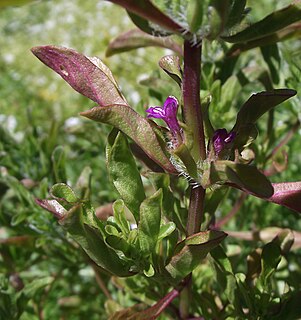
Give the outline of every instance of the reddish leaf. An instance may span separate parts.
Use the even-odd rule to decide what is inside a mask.
[[[112,41],[110,43],[108,47],[106,52],[106,56],[111,56],[115,54],[124,52],[143,47],[147,47],[152,46],[166,48],[173,50],[181,55],[182,51],[179,45],[177,44],[168,37],[164,38],[155,37],[148,34],[144,32],[139,29],[133,29],[124,33],[123,33],[116,38]]]
[[[184,29],[180,25],[167,16],[156,7],[148,0],[140,1],[142,0],[108,0],[111,2],[119,5],[123,7],[129,11],[134,13],[141,17],[154,23],[169,31],[180,34]]]
[[[274,193],[271,197],[266,199],[267,200],[274,203],[284,206],[299,213],[301,213],[301,182],[287,182],[285,183],[276,183],[272,184],[274,188]]]
[[[109,69],[97,58],[89,58],[71,49],[53,46],[41,46],[30,49],[34,55],[38,57],[41,61],[56,72],[75,90],[102,106],[113,104],[120,104],[127,105],[127,103],[119,91],[118,86]]]

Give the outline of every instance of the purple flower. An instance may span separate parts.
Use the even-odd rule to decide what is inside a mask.
[[[158,106],[149,108],[145,111],[148,113],[147,117],[150,118],[158,118],[164,120],[169,128],[173,134],[175,134],[179,133],[181,129],[177,119],[178,101],[174,96],[169,96],[164,103],[163,107]]]
[[[212,139],[213,143],[214,150],[217,156],[227,145],[228,145],[235,139],[236,135],[236,133],[234,132],[230,132],[229,134],[225,128],[221,129],[216,130],[214,134]]]

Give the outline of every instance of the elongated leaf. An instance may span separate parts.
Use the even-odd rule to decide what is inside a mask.
[[[100,224],[100,221],[96,218],[94,214],[89,214],[84,205],[77,205],[70,210],[58,221],[66,231],[68,231],[74,240],[80,244],[80,245],[92,260],[97,264],[111,273],[121,277],[133,275],[131,268],[131,264],[121,260],[115,251],[106,245],[103,237],[104,229]]]
[[[158,238],[160,230],[161,219],[162,197],[162,191],[160,188],[155,194],[148,198],[141,204],[140,211],[140,219],[138,227],[138,238],[141,250],[146,254],[150,254],[154,251]]]
[[[231,47],[227,54],[227,56],[237,56],[241,53],[245,51],[253,49],[253,48],[276,44],[276,43],[280,42],[294,38],[300,38],[301,32],[301,23],[296,23],[289,26],[270,35],[259,38],[255,40],[250,41],[236,44]]]
[[[139,147],[153,160],[169,173],[176,173],[175,169],[164,152],[162,147],[163,141],[159,142],[158,138],[154,130],[154,127],[144,118],[129,107],[124,105],[113,105],[105,107],[95,107],[87,111],[81,113],[81,115],[96,121],[112,125],[122,131],[128,136],[136,142]]]
[[[244,164],[237,163],[230,161],[217,161],[212,164],[210,176],[211,183],[218,183],[218,181],[223,182],[221,181],[232,183],[234,187],[241,189],[247,192],[258,196],[267,198],[272,196],[274,191],[272,185],[265,175],[260,172],[255,166]]]
[[[129,11],[135,14],[160,26],[168,31],[180,34],[183,29],[180,25],[167,16],[156,7],[148,0],[140,1],[142,0],[108,0],[111,2],[119,5],[123,7]]]
[[[195,234],[178,244],[175,255],[172,258],[170,262],[166,267],[166,270],[172,280],[171,281],[176,284],[186,277],[190,273],[195,269],[202,259],[204,259],[208,253],[212,249],[222,242],[223,239],[228,235],[221,231],[210,230],[210,231],[202,232]]]
[[[126,205],[130,210],[133,214],[137,222],[139,221],[139,209],[142,202],[145,198],[144,188],[142,182],[139,171],[138,170],[133,156],[130,150],[127,140],[125,136],[122,132],[119,132],[113,144],[108,153],[107,160],[107,165],[109,174],[112,181],[115,187]]]
[[[138,29],[134,29],[124,33],[120,35],[112,41],[110,43],[106,51],[106,56],[108,57],[120,53],[143,47],[147,47],[152,46],[166,48],[173,50],[181,55],[182,53],[180,46],[175,43],[172,39],[168,38],[161,38],[152,36]]]
[[[236,123],[232,131],[239,131],[237,130],[241,125],[250,124],[254,124],[262,115],[282,102],[297,94],[296,90],[289,89],[276,89],[271,91],[265,91],[258,93],[252,95],[244,104],[240,110],[237,115]]]
[[[30,49],[37,58],[38,58],[45,64],[56,72],[75,90],[102,106],[113,104],[118,104],[127,105],[127,103],[122,96],[110,71],[98,58],[89,58],[71,49],[53,46],[41,46]]]
[[[301,20],[301,5],[300,0],[297,0],[292,4],[280,10],[274,12],[266,17],[260,21],[248,27],[244,30],[238,33],[231,36],[226,37],[222,37],[222,39],[228,42],[234,43],[251,41],[274,33],[296,22]]]

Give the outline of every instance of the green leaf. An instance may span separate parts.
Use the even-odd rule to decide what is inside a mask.
[[[178,244],[174,255],[169,263],[166,267],[166,271],[170,277],[170,281],[175,284],[179,283],[183,279],[196,268],[199,264],[213,248],[220,244],[227,235],[223,231],[210,230],[212,231],[201,232],[193,235]]]
[[[228,18],[226,25],[226,29],[229,29],[237,24],[242,20],[246,3],[248,1],[244,0],[231,0],[230,3],[229,13]]]
[[[290,98],[295,95],[296,95],[297,91],[290,89],[276,89],[269,91],[265,91],[254,94],[247,100],[241,108],[237,115],[236,123],[232,131],[238,131],[239,127],[243,124],[248,124],[252,123],[254,124],[262,115],[282,102]]]
[[[124,202],[120,199],[113,203],[113,210],[115,219],[117,224],[120,228],[123,234],[125,235],[129,234],[130,230],[129,224],[127,220],[125,215],[125,211]]]
[[[296,22],[301,20],[301,6],[300,1],[295,1],[295,3],[288,6],[280,10],[274,12],[258,22],[257,22],[238,33],[231,36],[226,37],[222,37],[222,39],[228,42],[235,43],[242,42],[246,42],[260,38],[274,33]]]
[[[169,55],[162,57],[159,62],[159,66],[173,79],[181,86],[182,80],[182,72],[180,64],[180,60],[179,56],[172,55]]]
[[[265,61],[268,65],[271,76],[272,79],[275,84],[279,83],[279,71],[281,59],[277,44],[272,44],[270,45],[261,47],[261,52]]]
[[[107,66],[105,66],[101,60],[97,58],[89,58],[71,49],[54,46],[41,46],[32,48],[31,50],[35,56],[45,64],[56,72],[74,89],[85,96],[99,104],[101,106],[105,106],[115,104],[127,105],[127,103],[122,95],[114,78],[111,72]]]
[[[161,219],[162,197],[162,190],[160,189],[150,197],[144,200],[145,201],[141,204],[140,211],[140,220],[138,226],[138,239],[141,251],[146,255],[150,254],[150,253],[154,252],[159,235],[160,229]]]
[[[107,160],[107,165],[109,174],[112,181],[115,187],[123,200],[134,216],[136,221],[139,221],[139,209],[142,202],[145,198],[144,188],[142,182],[139,171],[138,170],[133,156],[130,150],[127,140],[125,136],[122,132],[119,132],[116,137],[113,145],[108,153]]]
[[[209,18],[209,32],[207,36],[205,37],[209,39],[209,40],[213,40],[217,38],[223,31],[225,27],[228,18],[229,10],[229,0],[222,0],[224,1],[216,0],[211,0],[210,6],[208,7],[210,11],[208,12]]]
[[[250,50],[257,47],[261,47],[271,45],[284,41],[295,38],[299,39],[301,34],[301,25],[300,23],[296,23],[269,35],[250,41],[236,44],[231,47],[227,54],[228,58],[230,56],[234,57],[245,51]]]
[[[162,240],[164,238],[169,236],[176,228],[176,226],[174,222],[169,222],[160,226],[160,228],[158,236],[158,241]]]
[[[59,183],[57,184],[56,184],[51,188],[50,193],[52,197],[58,200],[63,200],[70,203],[74,203],[79,201],[72,188],[69,186],[63,183]]]
[[[109,43],[109,45],[106,51],[106,56],[109,57],[116,54],[129,51],[140,48],[152,46],[166,48],[175,51],[181,55],[182,53],[181,47],[174,42],[171,38],[160,38],[152,36],[138,29],[133,29],[124,33],[123,33]]]
[[[258,281],[258,285],[264,290],[266,290],[266,287],[270,277],[275,271],[281,259],[281,251],[279,245],[274,242],[269,242],[271,243],[266,244],[263,248],[261,256],[261,272]]]
[[[105,234],[104,227],[101,223],[95,216],[95,214],[84,205],[76,205],[63,216],[59,221],[60,225],[67,231],[69,232],[72,237],[83,249],[87,254],[96,264],[113,274],[121,277],[133,275],[132,268],[133,263],[127,261],[121,260],[116,252],[106,245],[104,237]]]
[[[252,95],[244,104],[241,108],[237,115],[236,122],[232,130],[237,133],[237,137],[234,141],[234,146],[239,149],[244,146],[248,145],[249,142],[257,135],[256,131],[256,127],[254,127],[255,122],[265,113],[284,101],[295,95],[296,95],[296,91],[291,89],[277,89],[269,91],[265,91],[258,93]]]
[[[87,111],[81,113],[81,115],[93,120],[96,121],[109,124],[119,129],[136,142],[147,155],[164,169],[168,172],[173,173],[177,172],[166,155],[163,146],[163,140],[155,133],[155,125],[148,121],[142,117],[129,107],[124,105],[112,105],[105,107],[95,107]]]
[[[238,287],[235,276],[234,276],[231,263],[229,259],[221,246],[217,246],[217,247],[211,250],[210,254],[214,260],[214,264],[217,277],[217,281],[220,286],[231,304],[235,306],[237,314],[242,314],[241,305],[239,299]]]
[[[206,5],[203,1],[196,0],[192,0],[188,2],[187,15],[187,19],[189,26],[190,31],[193,33],[197,32],[200,28],[202,26],[204,9],[205,9],[204,3]]]

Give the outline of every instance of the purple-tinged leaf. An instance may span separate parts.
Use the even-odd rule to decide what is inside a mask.
[[[142,305],[141,304],[137,305],[135,305],[126,309],[124,309],[113,314],[109,319],[110,320],[125,320],[123,319],[131,320],[154,320],[158,318],[159,316],[168,306],[180,293],[180,290],[174,289],[173,290],[151,307],[141,311],[138,311],[142,309]]]
[[[231,36],[226,37],[222,37],[222,39],[228,42],[235,43],[240,43],[247,42],[261,38],[272,34],[296,22],[301,20],[301,1],[297,0],[292,4],[280,10],[274,12],[240,32]]]
[[[113,104],[118,104],[127,105],[127,104],[120,91],[117,84],[112,75],[111,71],[97,58],[89,58],[71,49],[53,46],[39,46],[31,49],[34,55],[45,64],[56,72],[74,89],[85,96],[99,104],[101,106],[105,106]]]
[[[113,3],[117,4],[123,7],[129,11],[139,16],[156,24],[169,31],[176,33],[181,34],[184,28],[167,16],[155,6],[148,0],[140,1],[142,0],[107,0]],[[186,35],[190,35],[188,32]]]
[[[218,161],[212,162],[210,172],[210,177],[208,182],[211,184],[218,183],[225,183],[229,184],[234,187],[242,190],[248,193],[264,198],[270,198],[273,194],[273,188],[271,183],[264,174],[259,171],[255,166],[232,162],[234,161],[221,160],[223,161]],[[206,180],[202,183],[206,184]]]
[[[178,244],[175,250],[175,254],[172,258],[168,265],[166,266],[166,270],[170,277],[172,283],[177,284],[196,268],[203,258],[204,259],[210,250],[220,244],[227,235],[227,234],[221,231],[211,230],[212,231],[201,232],[193,235],[187,238]]]
[[[181,55],[182,53],[181,47],[177,44],[170,38],[161,38],[152,36],[138,29],[134,29],[123,33],[112,41],[110,43],[106,51],[106,56],[108,57],[120,53],[143,47],[147,47],[152,46],[166,48],[170,49]]]
[[[288,182],[284,183],[276,183],[272,184],[274,188],[274,194],[270,197],[265,199],[267,200],[274,203],[284,206],[299,213],[301,213],[301,182]]]
[[[35,201],[39,206],[48,211],[52,213],[56,218],[61,219],[67,212],[67,210],[55,200],[51,200],[35,199]]]
[[[92,120],[112,125],[122,131],[134,141],[147,155],[149,157],[159,165],[167,172],[176,174],[177,172],[175,168],[174,168],[164,150],[164,140],[160,141],[155,132],[155,125],[153,125],[129,107],[124,105],[112,105],[105,107],[95,107],[80,114]]]

